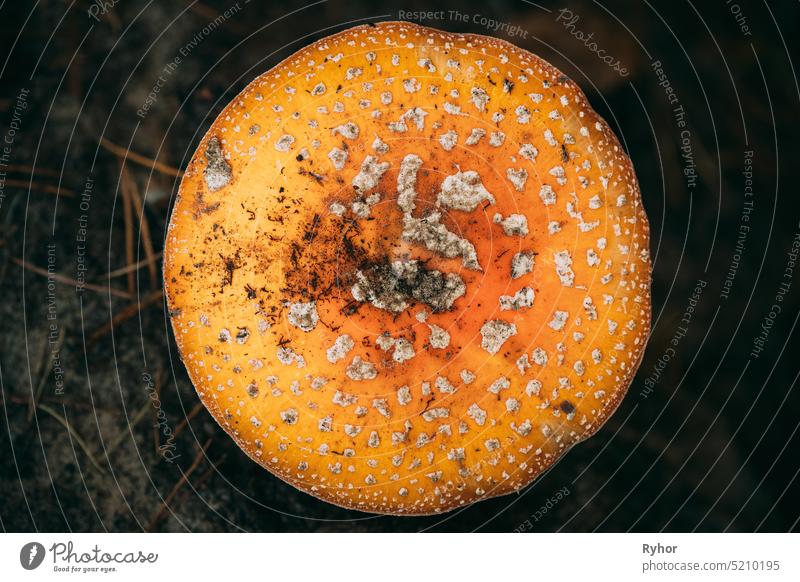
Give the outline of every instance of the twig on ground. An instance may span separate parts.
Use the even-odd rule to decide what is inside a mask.
[[[65,427],[75,441],[86,455],[90,463],[98,472],[102,473],[104,472],[93,456],[87,444],[79,434],[68,421],[65,416],[61,416],[57,411],[45,404],[39,403],[38,408],[52,417]]]
[[[131,199],[131,188],[130,184],[131,178],[126,169],[124,161],[121,161],[121,189],[123,205],[124,235],[125,247],[126,267],[134,263],[134,240],[133,217],[133,205]],[[127,272],[127,280],[128,292],[133,296],[136,290],[136,278],[133,270]]]
[[[135,180],[130,174],[128,169],[124,166],[124,172],[130,176],[130,181],[129,179],[131,200],[134,209],[138,216],[140,232],[140,237],[147,262],[146,263],[149,272],[151,289],[158,287],[158,272],[156,264],[154,247],[148,219],[143,206],[143,201]]]
[[[15,257],[12,257],[11,260],[18,265],[34,273],[47,277],[52,277],[54,281],[77,287],[102,293],[109,293],[112,295],[126,299],[130,299],[133,297],[128,293],[110,286],[96,285],[89,283],[82,283],[74,279],[55,273],[49,273],[46,269],[33,265]]]
[[[190,412],[186,415],[182,421],[178,424],[173,432],[174,437],[177,438],[181,431],[185,429],[188,424],[203,408],[202,402],[197,402]]]
[[[101,138],[100,145],[107,150],[121,158],[154,170],[164,174],[176,177],[181,177],[184,173],[177,168],[142,155],[118,145],[110,141],[106,138]]]
[[[151,264],[155,265],[162,256],[162,252],[155,253],[151,258],[143,259],[135,263],[109,272],[103,276],[103,279],[115,278],[125,274],[131,271],[135,271],[145,266],[149,266]]]
[[[35,174],[52,177],[59,177],[59,172],[53,169],[40,167],[34,167],[29,165],[15,164],[9,164],[6,168],[8,172],[11,172],[25,174]]]
[[[114,329],[118,325],[137,315],[143,309],[160,301],[163,296],[163,289],[157,289],[142,297],[140,301],[130,304],[115,314],[109,323],[104,325],[93,332],[88,339],[88,345],[91,346]]]
[[[74,192],[57,186],[30,181],[15,179],[7,179],[5,182],[5,186],[15,188],[36,190],[47,193],[54,194],[69,198],[74,197]]]
[[[141,420],[146,414],[148,409],[152,406],[149,400],[144,405],[131,420],[126,428],[127,430],[121,430],[109,443],[106,448],[106,453],[109,455],[122,443],[128,434],[132,433],[133,429]]]

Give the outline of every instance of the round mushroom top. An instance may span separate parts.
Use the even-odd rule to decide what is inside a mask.
[[[636,371],[650,327],[650,274],[647,222],[631,163],[606,123],[593,111],[578,86],[545,61],[506,42],[482,36],[448,33],[408,23],[389,22],[348,29],[304,48],[251,83],[215,120],[187,168],[170,224],[165,255],[166,288],[177,343],[197,392],[216,420],[257,463],[298,488],[334,504],[376,513],[425,514],[444,511],[525,487],[573,445],[594,433],[617,407]]]

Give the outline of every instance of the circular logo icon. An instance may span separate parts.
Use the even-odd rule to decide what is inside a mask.
[[[33,570],[40,566],[45,557],[45,549],[43,545],[37,542],[29,542],[23,546],[20,552],[20,562],[23,568],[27,570]]]

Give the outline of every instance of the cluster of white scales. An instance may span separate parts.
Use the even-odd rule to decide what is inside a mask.
[[[405,242],[419,245],[448,259],[460,259],[466,269],[481,271],[474,245],[468,240],[449,230],[441,221],[440,207],[463,212],[472,212],[485,202],[495,204],[494,196],[485,188],[477,171],[460,171],[444,178],[436,202],[437,209],[421,217],[415,217],[417,175],[423,163],[420,157],[409,153],[402,160],[397,178],[397,203],[403,214],[403,226],[402,237]],[[442,273],[436,270],[424,270],[416,259],[394,261],[384,268],[370,272],[358,271],[351,292],[356,301],[368,302],[375,307],[397,313],[406,309],[412,299],[426,304],[435,312],[447,311],[466,290],[463,280],[457,273]],[[367,155],[352,183],[362,197],[375,188],[391,164]],[[533,304],[534,295],[532,289],[525,287],[512,296],[500,297],[500,309],[517,309],[529,307]],[[515,214],[504,219],[496,213],[495,222],[502,224],[505,233],[510,236],[527,234],[527,221],[523,215]],[[533,264],[532,253],[519,252],[512,258],[512,275],[515,279],[531,271]],[[370,202],[377,202],[377,197],[369,196],[353,203],[354,213],[368,216]],[[337,203],[331,207],[335,213],[341,214],[345,208]]]

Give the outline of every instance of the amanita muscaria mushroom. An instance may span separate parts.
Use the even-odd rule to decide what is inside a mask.
[[[201,399],[219,424],[253,460],[295,487],[337,505],[377,513],[429,515],[521,489],[541,474],[572,446],[596,432],[618,406],[639,364],[649,330],[650,306],[649,230],[631,163],[608,125],[593,111],[579,87],[545,61],[506,42],[483,36],[449,33],[407,23],[389,22],[348,29],[304,48],[251,83],[215,120],[186,170],[167,236],[165,275],[172,322],[180,352]]]

